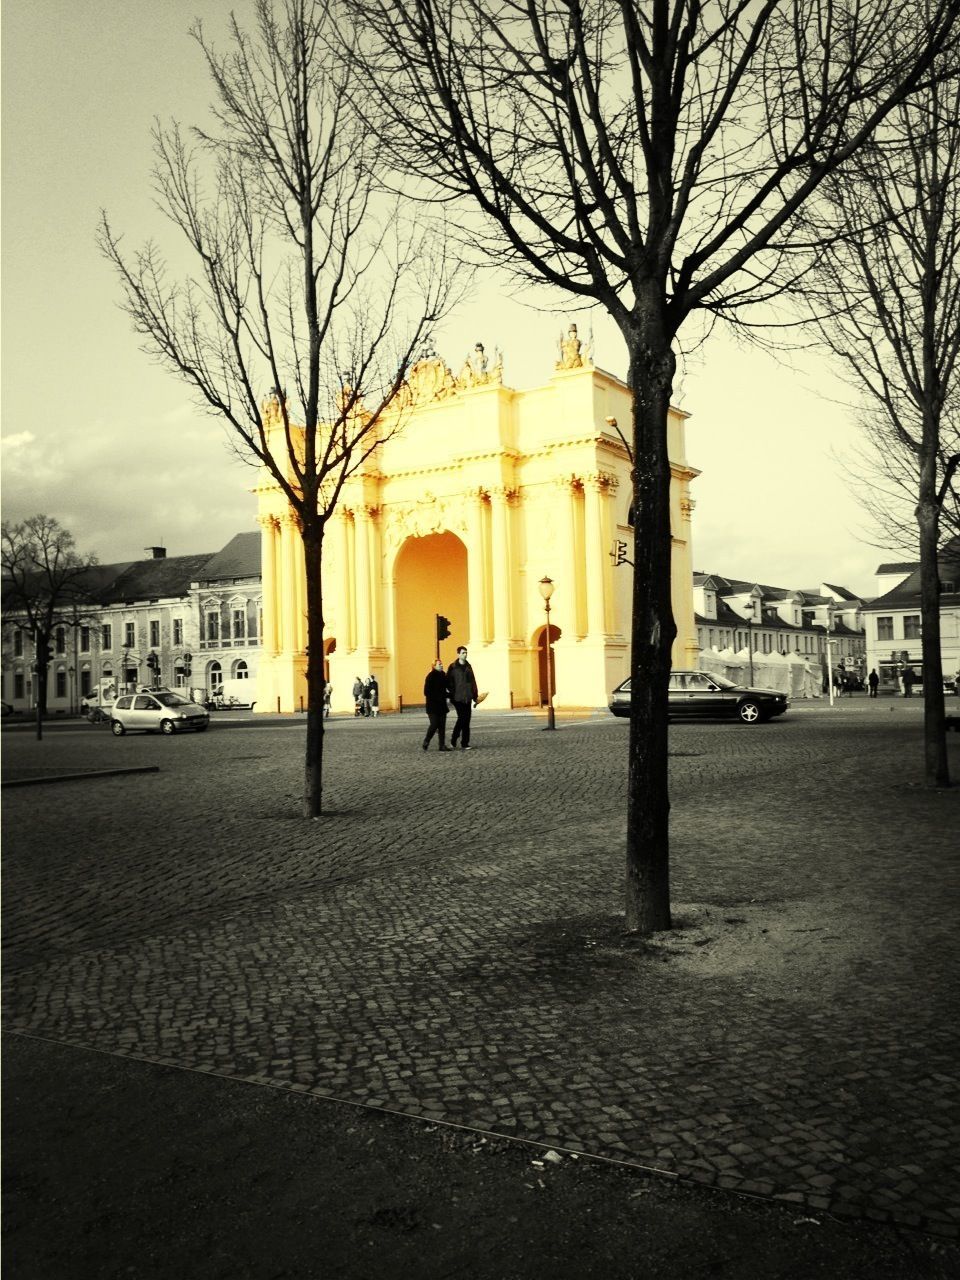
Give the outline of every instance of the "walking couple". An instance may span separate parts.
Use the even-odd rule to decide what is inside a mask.
[[[453,704],[457,717],[451,736],[451,748],[456,748],[459,742],[462,750],[470,750],[470,724],[473,707],[481,700],[473,669],[468,660],[466,646],[457,648],[457,658],[445,672],[439,658],[425,679],[424,690],[429,727],[421,747],[426,751],[435,734],[438,739],[438,749],[446,752],[445,729],[449,698]]]

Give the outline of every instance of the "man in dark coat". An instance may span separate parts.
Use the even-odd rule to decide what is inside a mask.
[[[426,677],[424,687],[426,710],[429,720],[429,727],[422,744],[423,751],[427,751],[432,737],[436,734],[438,738],[438,750],[443,751],[449,750],[445,744],[445,726],[448,709],[449,686],[442,664],[438,659]]]
[[[455,748],[459,738],[462,750],[470,750],[470,723],[473,706],[477,705],[479,693],[473,670],[467,659],[467,648],[461,645],[457,650],[457,660],[447,669],[447,680],[450,691],[450,695],[457,713],[457,720],[451,735],[451,746]]]

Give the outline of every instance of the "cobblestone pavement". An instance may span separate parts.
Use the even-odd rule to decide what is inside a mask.
[[[582,718],[546,735],[535,717],[477,713],[474,752],[422,753],[422,716],[328,722],[325,817],[310,823],[297,816],[303,727],[289,722],[217,719],[206,736],[112,738],[97,728],[58,726],[38,745],[22,730],[3,732],[6,773],[158,765],[161,771],[4,792],[5,1030],[381,1107],[622,1158],[721,1188],[769,1196],[814,1209],[957,1235],[960,1221],[956,910],[960,788],[938,794],[922,788],[921,706],[851,699],[835,707],[803,706],[772,725],[676,725],[671,732],[674,930],[644,944],[621,934],[626,724],[604,716]],[[952,772],[960,779],[960,753],[952,740]]]

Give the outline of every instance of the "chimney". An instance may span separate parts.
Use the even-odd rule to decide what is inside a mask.
[[[161,559],[166,558],[166,548],[162,546],[151,546],[144,549],[150,552],[153,559]]]

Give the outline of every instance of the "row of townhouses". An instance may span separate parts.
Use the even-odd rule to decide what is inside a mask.
[[[795,655],[825,670],[828,665],[861,675],[865,675],[866,651],[862,614],[864,602],[846,589],[826,583],[816,588],[789,589],[699,572],[694,574],[694,606],[700,652],[729,650],[762,658],[775,654],[785,657]]]

